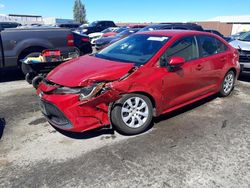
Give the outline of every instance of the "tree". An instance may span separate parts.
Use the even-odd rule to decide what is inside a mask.
[[[86,16],[86,10],[84,4],[80,1],[82,0],[75,0],[73,11],[74,16],[74,20],[78,22],[83,24],[86,23],[87,23]]]

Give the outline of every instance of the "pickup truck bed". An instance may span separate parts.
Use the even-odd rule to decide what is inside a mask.
[[[28,55],[33,53],[40,52],[45,49],[57,49],[61,51],[64,56],[67,56],[69,52],[73,52],[79,49],[74,46],[74,40],[72,32],[68,29],[58,28],[44,28],[41,27],[37,28],[22,28],[8,29],[1,31],[0,36],[0,68],[7,67],[15,67],[21,65],[20,60],[24,58]]]

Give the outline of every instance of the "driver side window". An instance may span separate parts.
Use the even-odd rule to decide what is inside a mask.
[[[197,44],[195,39],[194,36],[188,36],[190,37],[185,37],[181,39],[180,39],[175,42],[165,51],[164,55],[167,62],[168,63],[171,58],[175,56],[181,57],[185,59],[187,62],[191,60],[197,59],[199,56]]]

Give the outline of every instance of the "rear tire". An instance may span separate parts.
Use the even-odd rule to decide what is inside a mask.
[[[144,95],[138,94],[129,94],[125,95],[114,104],[112,109],[111,110],[111,121],[116,131],[124,135],[135,135],[144,132],[149,129],[152,122],[153,114],[153,107],[151,102],[149,98]]]
[[[219,93],[220,96],[222,97],[226,97],[230,95],[234,88],[235,81],[236,77],[235,73],[233,71],[229,71],[225,76],[223,81],[221,85],[221,89]]]

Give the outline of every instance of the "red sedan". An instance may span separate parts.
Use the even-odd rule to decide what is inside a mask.
[[[111,125],[119,132],[123,134],[130,135],[142,133],[150,127],[153,117],[169,112],[214,94],[218,93],[223,97],[228,96],[234,88],[234,84],[239,74],[240,69],[238,52],[225,41],[221,38],[213,34],[195,31],[169,31],[155,31],[138,33],[126,38],[111,45],[98,53],[81,57],[65,63],[54,69],[40,85],[37,92],[41,100],[41,108],[43,113],[51,125],[64,130],[76,132],[81,132],[105,126],[106,125]]]

